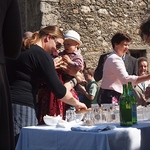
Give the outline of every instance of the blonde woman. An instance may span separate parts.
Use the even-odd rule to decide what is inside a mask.
[[[16,143],[19,134],[22,127],[36,125],[38,123],[35,110],[35,103],[37,91],[39,86],[41,82],[46,82],[51,91],[55,94],[57,98],[61,99],[65,103],[75,106],[76,109],[86,109],[85,104],[81,103],[73,98],[70,92],[70,88],[66,88],[60,81],[56,73],[53,60],[50,54],[57,52],[59,48],[63,45],[64,39],[63,33],[58,27],[54,26],[48,26],[33,34],[31,38],[29,38],[28,45],[29,49],[21,52],[20,56],[15,60],[7,60],[7,70],[8,74],[12,100],[13,105],[14,123],[14,130],[16,139]]]

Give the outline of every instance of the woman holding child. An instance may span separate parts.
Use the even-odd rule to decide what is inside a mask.
[[[54,26],[49,26],[42,29],[34,34],[34,39],[30,38],[30,48],[26,51],[22,51],[19,57],[15,60],[7,60],[7,70],[9,81],[13,106],[14,130],[16,139],[16,143],[19,134],[22,127],[36,125],[38,124],[35,108],[36,99],[36,95],[40,84],[45,82],[50,90],[55,94],[57,98],[61,99],[63,102],[73,106],[77,109],[86,109],[86,106],[82,103],[78,101],[74,98],[70,92],[71,84],[70,86],[68,82],[66,87],[61,83],[58,77],[54,66],[54,62],[50,54],[57,52],[60,48],[64,41],[64,37],[62,31],[58,27]],[[78,78],[78,73],[73,75]],[[56,65],[60,63],[58,62]]]

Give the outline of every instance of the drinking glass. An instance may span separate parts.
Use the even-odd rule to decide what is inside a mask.
[[[96,124],[100,123],[101,117],[100,108],[98,104],[92,104],[91,107],[91,112],[93,112],[92,116],[93,114],[94,116],[93,115],[94,120],[94,124]]]
[[[91,111],[87,112],[84,114],[84,122],[88,125],[94,125],[95,123],[94,113]]]
[[[74,110],[67,110],[66,112],[66,116],[65,120],[68,122],[72,121],[76,119],[76,115]]]

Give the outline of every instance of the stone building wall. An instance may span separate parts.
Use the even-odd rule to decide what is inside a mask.
[[[69,29],[73,29],[77,31],[81,35],[81,39],[83,43],[81,47],[82,53],[85,60],[88,66],[96,67],[98,62],[99,56],[103,53],[107,52],[112,51],[111,43],[110,42],[112,35],[118,31],[126,31],[130,35],[132,39],[132,43],[130,47],[131,53],[135,56],[145,56],[150,58],[150,48],[142,43],[140,38],[138,34],[138,29],[141,22],[149,16],[150,12],[150,0],[19,0],[21,12],[22,20],[23,31],[28,31],[26,30],[35,31],[39,29],[48,25],[57,25],[64,31]]]

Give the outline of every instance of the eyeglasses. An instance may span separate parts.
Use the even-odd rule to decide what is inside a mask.
[[[62,44],[57,41],[57,37],[53,36],[52,35],[52,39],[55,41],[56,45],[56,49],[60,49],[62,46]]]

